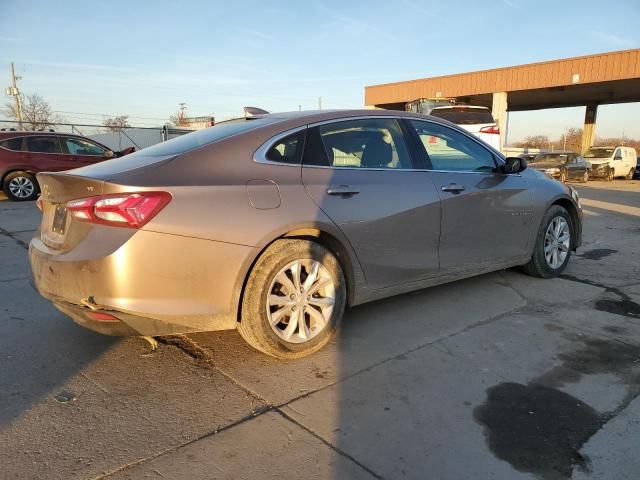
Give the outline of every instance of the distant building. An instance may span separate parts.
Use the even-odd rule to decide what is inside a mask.
[[[209,127],[214,126],[215,122],[214,116],[200,116],[198,117],[183,117],[180,121],[180,128],[185,128],[195,130],[203,129]]]

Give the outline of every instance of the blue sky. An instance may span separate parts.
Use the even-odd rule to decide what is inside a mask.
[[[274,111],[316,108],[321,95],[324,108],[362,107],[365,85],[499,67],[594,53],[640,47],[640,4],[637,0],[598,2],[513,0],[491,1],[422,1],[414,0],[376,1],[157,1],[24,1],[4,1],[0,18],[0,71],[8,86],[10,61],[14,61],[22,79],[19,85],[24,93],[37,92],[71,122],[100,123],[103,115],[129,114],[131,124],[157,125],[176,111],[178,102],[187,102],[189,115],[215,114],[219,119],[240,115],[243,105],[255,105]],[[511,113],[509,141],[536,132],[558,137],[565,127],[581,126],[584,108]],[[600,107],[597,134],[640,138],[640,104]]]

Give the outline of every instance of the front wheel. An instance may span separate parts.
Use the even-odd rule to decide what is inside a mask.
[[[242,312],[238,329],[243,338],[253,347],[267,354],[278,358],[289,359],[304,357],[320,349],[328,343],[336,330],[343,315],[346,302],[346,287],[343,271],[335,256],[320,244],[308,240],[280,239],[268,247],[255,264],[249,276],[242,301]]]
[[[3,185],[3,190],[9,199],[15,201],[24,201],[35,200],[39,193],[39,187],[36,178],[31,174],[26,172],[18,171],[10,173],[4,178]]]
[[[582,184],[583,183],[587,183],[589,179],[589,174],[588,170],[585,170],[581,179]]]
[[[606,181],[611,182],[614,180],[614,170],[611,168],[608,169],[607,174]]]
[[[527,274],[543,278],[549,278],[558,276],[564,271],[571,255],[571,238],[573,227],[571,218],[567,210],[558,205],[554,205],[546,212],[540,225],[531,259],[523,268]]]

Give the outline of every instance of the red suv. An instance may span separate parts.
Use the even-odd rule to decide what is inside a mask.
[[[135,149],[130,148],[117,153],[105,146],[81,136],[61,133],[43,132],[0,131],[0,183],[4,192],[9,199],[16,201],[34,200],[40,192],[35,174],[42,171],[58,171],[67,170],[99,162],[129,153]]]

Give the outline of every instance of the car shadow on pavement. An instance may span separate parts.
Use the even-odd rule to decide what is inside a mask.
[[[84,367],[100,357],[120,340],[116,338],[103,336],[81,328],[38,296],[26,279],[0,283],[0,296],[3,300],[0,328],[0,404],[0,428],[4,428],[39,402],[56,401],[64,403],[74,400],[74,392],[69,390],[68,381],[81,374]]]

